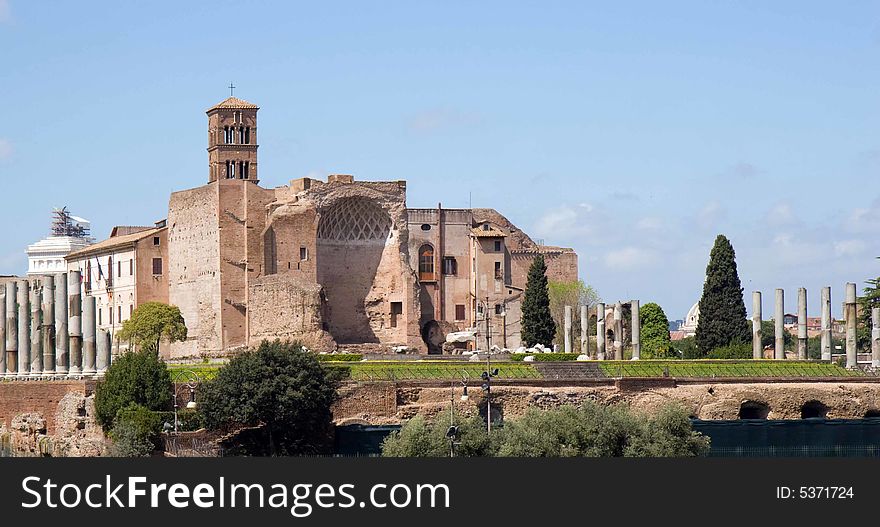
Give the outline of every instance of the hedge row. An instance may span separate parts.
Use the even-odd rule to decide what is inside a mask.
[[[536,362],[552,362],[571,361],[575,361],[580,354],[574,353],[537,353],[533,354],[525,353],[515,353],[510,355],[510,359],[513,361],[522,361],[525,357],[530,355],[533,356]]]
[[[363,359],[363,354],[344,354],[341,353],[337,354],[314,354],[318,361],[325,362],[357,362]]]

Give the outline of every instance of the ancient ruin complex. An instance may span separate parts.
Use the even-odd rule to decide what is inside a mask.
[[[538,253],[545,255],[551,280],[577,280],[577,256],[572,249],[539,245],[494,209],[407,208],[405,181],[357,181],[350,175],[330,175],[327,182],[305,177],[272,189],[259,186],[257,154],[257,106],[234,96],[208,109],[209,171],[208,184],[171,194],[168,215],[168,302],[180,307],[189,329],[189,340],[171,346],[172,357],[212,355],[273,338],[298,339],[314,350],[331,351],[347,345],[372,345],[375,349],[440,353],[447,333],[480,326],[472,346],[512,348],[520,346],[520,302],[529,265]]]

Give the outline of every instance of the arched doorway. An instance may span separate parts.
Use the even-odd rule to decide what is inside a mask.
[[[419,281],[431,281],[435,280],[434,249],[430,244],[424,244],[419,249]]]
[[[428,349],[428,354],[442,354],[442,345],[445,339],[439,324],[436,320],[430,320],[422,326],[421,336]]]

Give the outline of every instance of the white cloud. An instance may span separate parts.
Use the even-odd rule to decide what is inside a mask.
[[[798,220],[790,204],[786,202],[780,202],[771,207],[766,216],[767,223],[773,226],[790,226],[798,223]]]
[[[855,233],[868,233],[873,234],[877,232],[878,225],[880,225],[880,198],[876,198],[868,207],[862,208],[855,208],[845,222],[845,226],[848,231]]]
[[[849,257],[858,256],[864,253],[867,249],[867,245],[864,241],[857,239],[852,239],[848,240],[842,240],[834,244],[834,254],[839,257]]]
[[[6,139],[0,138],[0,161],[8,159],[12,156],[13,152],[13,148],[11,143]]]
[[[611,251],[605,254],[604,262],[607,267],[617,269],[631,269],[653,265],[657,259],[655,254],[651,251],[636,247],[631,246],[620,249]]]
[[[641,230],[648,231],[658,231],[664,229],[664,222],[661,218],[657,217],[643,217],[636,222],[636,228]]]

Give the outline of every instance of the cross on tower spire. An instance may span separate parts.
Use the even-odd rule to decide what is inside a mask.
[[[235,87],[231,82],[228,88],[230,89],[230,96],[233,96],[233,91],[235,88]]]

